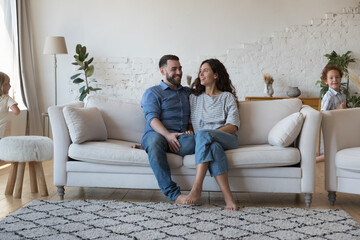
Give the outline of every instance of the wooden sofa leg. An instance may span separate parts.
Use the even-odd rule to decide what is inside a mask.
[[[58,186],[57,189],[60,200],[64,200],[64,196],[65,192],[64,186]]]
[[[330,203],[331,207],[332,205],[333,207],[336,200],[336,192],[334,191],[328,191],[328,199]]]
[[[311,204],[312,200],[312,194],[310,193],[305,193],[305,203],[307,208],[309,208]]]

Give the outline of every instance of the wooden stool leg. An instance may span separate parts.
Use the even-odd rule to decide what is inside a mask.
[[[37,163],[33,162],[29,162],[29,169],[30,183],[31,191],[32,193],[36,193],[38,192],[37,181],[36,177],[35,166],[33,166]]]
[[[21,198],[22,192],[22,188],[24,175],[25,167],[25,162],[20,162],[22,163],[18,163],[17,175],[16,178],[15,189],[14,198]]]
[[[35,165],[36,173],[39,186],[39,191],[42,197],[43,196],[48,196],[48,193],[45,178],[43,170],[42,163],[40,162],[36,162]]]
[[[18,164],[19,163],[15,162],[11,164],[11,168],[9,174],[6,188],[5,193],[5,195],[12,195],[13,193],[17,172]]]

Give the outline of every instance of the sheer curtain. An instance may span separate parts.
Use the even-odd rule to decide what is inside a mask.
[[[11,6],[8,4],[15,6],[15,2],[6,0],[0,0],[1,10],[0,17],[1,15],[0,24],[0,37],[1,41],[0,50],[0,71],[5,72],[10,78],[12,87],[9,92],[9,94],[15,101],[19,103],[19,107],[24,110],[24,105],[22,99],[20,88],[19,80],[18,57],[17,49],[14,44],[15,41],[14,36],[11,29],[16,29],[16,15],[11,14]]]
[[[32,135],[41,135],[42,131],[40,113],[37,96],[35,76],[34,65],[33,47],[29,11],[29,1],[25,0],[5,0],[4,8],[6,13],[12,15],[5,20],[13,22],[6,24],[9,31],[12,36],[14,46],[17,50],[18,56],[18,64],[20,83],[22,97],[25,105],[28,111],[27,134]],[[17,24],[13,24],[15,20]],[[12,17],[16,15],[16,18]]]

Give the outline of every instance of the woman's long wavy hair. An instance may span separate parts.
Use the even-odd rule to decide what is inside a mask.
[[[208,63],[210,66],[213,72],[217,74],[218,78],[216,80],[216,86],[220,91],[232,93],[236,101],[238,106],[239,106],[238,96],[237,98],[236,90],[231,81],[228,73],[224,65],[217,59],[207,59],[201,63],[200,69],[201,69],[202,64]],[[195,80],[191,85],[190,88],[191,88],[191,92],[196,96],[198,96],[205,92],[205,86],[201,85],[199,76],[200,74],[200,70],[198,76]]]

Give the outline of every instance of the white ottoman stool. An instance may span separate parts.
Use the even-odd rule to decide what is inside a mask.
[[[51,139],[47,137],[37,136],[9,136],[4,138],[0,139],[0,159],[4,161],[12,163],[5,192],[5,195],[12,195],[15,187],[14,198],[21,198],[24,173],[26,161],[29,163],[29,169],[31,192],[35,193],[38,192],[38,186],[41,196],[48,196],[48,193],[43,170],[42,166],[42,162],[53,158],[53,144]]]

